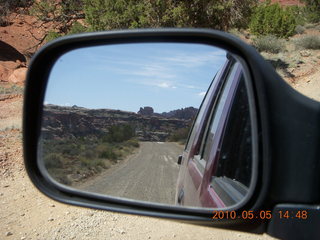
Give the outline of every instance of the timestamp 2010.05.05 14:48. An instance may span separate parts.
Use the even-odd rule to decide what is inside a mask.
[[[237,219],[250,220],[254,219],[267,220],[274,218],[272,217],[277,217],[281,219],[299,219],[304,220],[308,219],[308,211],[304,210],[290,211],[288,210],[273,212],[269,210],[263,210],[255,211],[251,210],[247,211],[246,210],[238,212],[236,211],[224,211],[220,210],[222,211],[213,211],[213,214],[212,219],[216,220],[229,219]]]

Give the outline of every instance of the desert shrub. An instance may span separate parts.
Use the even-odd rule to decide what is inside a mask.
[[[267,36],[260,36],[253,40],[253,46],[260,52],[278,53],[282,51],[284,48],[284,40],[276,38],[275,36],[269,35]]]
[[[48,42],[51,41],[61,36],[59,33],[53,31],[49,31],[47,34],[46,38],[44,39]]]
[[[80,160],[82,166],[86,168],[91,168],[97,170],[101,171],[100,170],[99,167],[103,168],[107,168],[107,164],[106,166],[104,159],[89,159],[82,157],[78,159]]]
[[[190,131],[190,127],[185,127],[187,128],[182,128],[178,129],[171,133],[169,137],[169,141],[178,142],[180,142],[185,143],[188,137],[189,131]]]
[[[48,0],[44,0],[34,3],[30,10],[30,14],[39,18],[40,20],[45,21],[45,20],[50,18],[51,16],[56,14],[56,9],[57,3],[56,5],[53,1]]]
[[[109,127],[108,129],[108,133],[104,138],[103,140],[106,142],[111,142],[109,143],[115,142],[117,143],[126,141],[130,139],[135,136],[135,129],[133,126],[126,124],[117,124],[119,125],[114,125]]]
[[[302,25],[302,26],[306,24],[307,22],[306,14],[306,10],[305,7],[298,6],[294,5],[296,6],[287,6],[286,9],[287,11],[291,12],[291,13],[294,17],[297,25]]]
[[[8,3],[6,1],[2,0],[0,0],[0,4],[2,7],[0,9],[0,26],[6,26],[8,23],[7,15],[9,15],[10,9],[9,11]]]
[[[61,1],[61,10],[62,14],[67,15],[74,15],[83,10],[83,1],[81,0],[68,0],[66,1]]]
[[[72,24],[72,26],[69,31],[68,34],[75,34],[85,32],[87,31],[87,28],[78,22],[76,22]]]
[[[0,94],[22,94],[24,89],[25,88],[15,85],[11,85],[10,87],[6,87],[0,86]]]
[[[228,31],[228,32],[233,35],[239,38],[241,37],[241,33],[238,29],[234,28],[233,28]]]
[[[118,156],[115,151],[111,148],[107,148],[99,154],[99,158],[110,159],[110,160],[114,160],[118,158]]]
[[[129,139],[131,140],[126,141],[126,145],[130,147],[131,146],[136,148],[140,146],[140,145],[137,139]]]
[[[307,29],[313,29],[315,26],[315,24],[313,23],[307,23],[303,26]]]
[[[65,170],[60,168],[49,168],[48,171],[51,177],[52,177],[57,181],[60,183],[67,185],[71,185],[72,183],[72,181],[70,180],[66,174]]]
[[[0,128],[0,131],[6,131],[17,130],[21,130],[21,126],[14,124],[13,125],[5,127],[6,128]]]
[[[298,34],[303,34],[305,32],[305,28],[303,26],[299,25],[297,25],[295,29],[295,33]]]
[[[296,20],[292,10],[283,8],[277,3],[271,5],[269,1],[267,4],[263,3],[256,7],[252,16],[249,26],[251,32],[257,35],[273,35],[279,37],[288,37],[293,35],[296,27]]]
[[[71,156],[75,156],[79,155],[80,151],[79,147],[75,144],[70,142],[66,142],[63,144],[56,144],[52,146],[51,147],[54,152],[62,153],[62,154]]]
[[[83,1],[79,0],[57,1],[47,0],[43,0],[39,1],[36,1],[32,6],[30,10],[30,14],[37,17],[40,20],[46,22],[51,22],[58,23],[55,28],[58,33],[61,33],[61,35],[69,34],[69,31],[71,34],[85,31],[81,28],[80,24],[75,23],[80,19],[84,19],[83,6]],[[48,41],[52,40],[59,36],[55,34],[51,34],[47,40]]]
[[[320,49],[320,36],[314,35],[309,35],[302,37],[296,40],[295,43],[298,47],[301,47],[305,49]]]
[[[10,9],[14,9],[20,7],[27,7],[33,4],[34,2],[34,0],[8,0],[10,1],[6,0],[0,0],[1,6],[3,3],[7,3]]]
[[[58,169],[63,167],[63,159],[61,155],[62,154],[54,153],[49,153],[44,156],[44,163],[47,169],[53,168],[57,168]]]
[[[94,150],[90,149],[86,149],[84,153],[83,154],[84,157],[88,159],[91,159],[96,158],[96,152]]]
[[[96,31],[114,29],[155,27],[199,27],[212,28],[226,30],[232,26],[239,27],[246,25],[251,13],[252,6],[256,4],[257,0],[235,0],[231,1],[219,0],[191,0],[187,1],[183,0],[165,0],[161,1],[147,0],[142,0],[138,1],[132,0],[83,0],[86,20],[92,30]]]
[[[305,1],[306,7],[305,5],[306,11],[306,16],[309,22],[316,23],[316,22],[320,22],[320,0],[303,0],[304,3]]]
[[[32,0],[0,0],[0,26],[5,26],[9,23],[7,17],[10,13],[20,7],[26,7],[31,5],[34,1]]]

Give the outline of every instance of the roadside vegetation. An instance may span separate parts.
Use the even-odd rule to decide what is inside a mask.
[[[24,88],[14,84],[6,84],[8,85],[1,84],[0,87],[0,96],[3,95],[21,94],[23,94]]]
[[[80,182],[109,168],[123,160],[128,156],[133,153],[135,149],[139,147],[139,143],[133,133],[134,129],[128,125],[115,125],[109,128],[109,133],[102,137],[90,136],[74,137],[66,139],[46,140],[43,141],[45,151],[43,154],[44,163],[50,175],[58,181],[64,184],[69,185]],[[128,131],[129,128],[132,131]]]
[[[304,36],[300,38],[296,39],[295,43],[296,45],[296,46],[300,47],[304,49],[309,49],[320,50],[320,35],[307,35],[309,36]]]
[[[202,1],[196,0],[187,1],[179,0],[175,1],[169,0],[160,1],[146,0],[137,1],[133,0],[126,1],[122,0],[71,0],[58,2],[49,0],[43,0],[41,1],[34,1],[30,10],[30,14],[35,16],[41,21],[54,23],[54,27],[50,30],[48,30],[46,40],[49,41],[57,37],[69,34],[84,32],[118,29],[172,27],[198,27],[219,29],[225,31],[233,27],[244,27],[249,23],[252,7],[256,5],[257,0],[230,1],[218,0],[219,1],[207,0]]]
[[[157,1],[149,0],[130,0],[126,1],[122,0],[71,0],[61,1],[43,0],[39,1],[31,0],[0,0],[0,25],[4,25],[9,24],[7,16],[12,12],[21,10],[28,11],[30,15],[36,16],[41,22],[52,22],[52,28],[47,30],[46,41],[49,41],[60,36],[84,32],[110,30],[116,29],[174,27],[196,27],[216,29],[227,31],[231,29],[249,29],[251,33],[258,37],[270,35],[279,38],[287,38],[303,32],[307,24],[320,22],[320,0],[300,0],[305,6],[294,6],[282,7],[277,3],[273,3],[269,0],[263,2],[256,0],[236,0],[232,1],[216,0],[192,0],[188,1],[178,0],[174,1],[170,0]]]
[[[10,24],[8,17],[12,11],[13,13],[19,9],[29,7],[34,3],[34,0],[0,0],[0,26],[6,26]]]
[[[168,139],[169,142],[178,142],[180,144],[186,144],[189,134],[191,127],[192,121],[190,121],[190,126],[189,126],[185,128],[176,129],[175,131],[171,133]]]
[[[305,5],[283,7],[268,0],[262,2],[257,0],[236,0],[232,1],[216,0],[195,0],[187,1],[179,0],[175,1],[169,0],[158,1],[148,0],[131,0],[127,1],[121,0],[73,0],[59,1],[43,0],[39,1],[31,0],[14,0],[10,1],[0,0],[0,5],[4,6],[0,11],[0,24],[8,24],[7,17],[10,12],[24,9],[44,23],[51,22],[52,26],[47,32],[44,41],[50,41],[60,36],[85,32],[119,29],[146,28],[173,27],[187,27],[208,28],[229,31],[233,33],[242,30],[248,31],[251,36],[253,46],[261,52],[278,53],[286,50],[284,44],[291,36],[303,34],[310,26],[320,22],[320,0],[300,0]],[[304,38],[296,42],[296,45],[308,49],[318,49],[318,36],[311,38]]]
[[[278,53],[284,50],[285,45],[285,41],[282,39],[280,39],[272,35],[267,35],[265,36],[258,37],[254,39],[253,40],[253,46],[260,52]]]

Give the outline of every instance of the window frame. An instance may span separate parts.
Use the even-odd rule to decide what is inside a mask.
[[[221,74],[220,72],[221,78],[217,79],[220,81],[216,84],[217,86],[216,91],[211,94],[214,95],[211,99],[212,102],[210,108],[211,108],[206,114],[206,120],[204,124],[205,126],[204,130],[202,130],[202,134],[200,135],[198,140],[197,147],[194,152],[194,153],[191,158],[191,160],[194,164],[202,176],[203,178],[205,171],[207,162],[209,162],[207,160],[203,159],[203,152],[204,150],[208,132],[210,129],[212,119],[215,113],[221,98],[221,95],[223,95],[225,87],[226,81],[227,83],[228,78],[233,71],[237,71],[236,67],[234,70],[234,68],[236,63],[234,59],[232,57],[228,56],[228,61],[225,67],[220,71],[224,70]]]

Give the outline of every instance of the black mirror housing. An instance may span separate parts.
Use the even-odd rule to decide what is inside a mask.
[[[298,93],[287,84],[261,56],[255,49],[233,36],[219,31],[200,29],[150,29],[146,30],[116,31],[95,33],[89,33],[65,37],[49,43],[33,57],[28,71],[25,91],[23,125],[23,138],[25,165],[29,176],[36,187],[46,195],[58,201],[80,206],[126,213],[173,219],[199,224],[260,233],[265,232],[270,219],[261,216],[261,212],[272,211],[278,203],[298,203],[313,206],[319,203],[320,195],[320,178],[316,170],[320,165],[320,152],[317,146],[320,141],[320,104]],[[237,214],[234,219],[223,217],[213,220],[214,211],[210,209],[186,208],[141,202],[109,197],[99,194],[82,192],[53,182],[41,167],[38,161],[38,157],[41,121],[43,110],[43,101],[49,75],[53,65],[60,56],[69,51],[84,47],[112,44],[137,43],[148,43],[152,42],[197,43],[210,45],[221,48],[243,59],[248,69],[251,81],[252,91],[252,97],[256,104],[256,119],[257,123],[259,152],[256,174],[256,184],[247,202],[240,207],[228,208],[228,212],[233,211]],[[181,164],[183,156],[179,156],[177,164]],[[253,218],[248,218],[248,212],[253,213]],[[313,207],[311,211],[319,211],[318,208]],[[312,220],[320,221],[319,217]],[[226,213],[225,208],[220,211]]]

